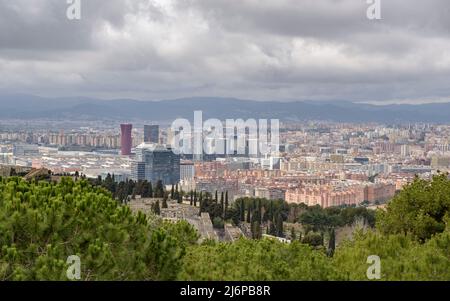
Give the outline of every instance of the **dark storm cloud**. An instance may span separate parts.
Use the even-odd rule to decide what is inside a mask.
[[[230,29],[240,32],[244,31],[261,32],[271,32],[275,34],[332,38],[350,36],[356,33],[378,31],[380,26],[412,30],[428,34],[433,33],[450,34],[450,26],[450,4],[445,0],[413,1],[397,0],[381,1],[383,22],[369,22],[364,12],[368,6],[365,0],[329,0],[325,1],[305,0],[255,1],[248,0],[237,1],[218,0],[214,1],[202,0],[200,1],[187,1],[188,5],[193,5],[198,7],[202,10],[212,19],[217,20]],[[187,6],[186,2],[181,2],[183,6]]]
[[[66,18],[66,0],[0,0],[0,91],[54,95],[83,95],[109,97],[136,97],[146,99],[170,98],[188,96],[228,96],[261,99],[326,99],[371,100],[428,101],[448,99],[450,95],[450,8],[449,0],[382,0],[382,20],[371,21],[366,18],[366,0],[240,0],[82,0],[82,21],[71,21]]]

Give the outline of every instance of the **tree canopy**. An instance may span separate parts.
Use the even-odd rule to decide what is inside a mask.
[[[174,280],[181,267],[181,261],[187,246],[196,242],[198,237],[192,227],[185,222],[170,224],[141,213],[133,214],[127,206],[119,205],[104,188],[92,186],[84,180],[74,181],[70,178],[63,178],[59,184],[44,182],[27,182],[20,178],[0,179],[0,280],[66,280],[67,256],[78,255],[81,261],[81,276],[83,280]]]
[[[433,177],[431,181],[416,178],[413,183],[407,186],[398,194],[393,199],[387,206],[386,211],[379,210],[377,217],[377,228],[384,233],[405,234],[410,234],[415,238],[423,242],[435,234],[443,232],[445,228],[445,219],[449,217],[450,211],[450,181],[447,174],[440,174]]]
[[[106,181],[92,184],[84,179],[63,178],[59,183],[44,181],[27,181],[18,177],[0,178],[0,280],[67,280],[67,258],[74,254],[81,258],[81,280],[367,280],[367,256],[378,255],[381,261],[381,280],[450,280],[450,181],[446,175],[441,174],[428,181],[417,179],[396,196],[387,206],[386,210],[378,210],[376,215],[365,208],[324,208],[299,205],[292,206],[282,201],[242,198],[226,207],[226,192],[223,204],[207,193],[198,195],[199,211],[212,213],[216,227],[221,228],[224,220],[233,220],[236,224],[248,222],[252,225],[252,239],[242,238],[232,242],[207,241],[199,244],[197,231],[185,221],[175,223],[163,221],[158,215],[146,215],[141,212],[135,214],[109,190],[115,187],[112,176]],[[335,246],[335,228],[353,223],[362,217],[370,227],[358,230],[351,238]],[[283,237],[284,230],[296,231],[291,227],[295,221],[310,229],[288,244],[277,239],[265,238],[260,232],[265,222],[268,233]],[[128,195],[136,186],[140,190],[152,187],[145,183],[119,183],[118,188]],[[161,184],[156,184],[154,193],[162,195]],[[197,192],[191,192],[192,203],[197,203]],[[324,246],[324,233],[329,235],[328,246]],[[283,221],[291,222],[290,226],[283,226]],[[158,214],[159,206],[154,211]]]

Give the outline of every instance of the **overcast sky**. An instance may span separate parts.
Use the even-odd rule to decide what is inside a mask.
[[[0,0],[0,93],[25,93],[46,96],[87,96],[103,98],[134,98],[151,100],[198,96],[220,96],[264,100],[333,100],[407,102],[450,101],[450,0],[381,0],[381,20],[370,20],[366,18],[367,0],[104,0],[81,0],[81,21],[71,21],[66,18],[67,0]]]

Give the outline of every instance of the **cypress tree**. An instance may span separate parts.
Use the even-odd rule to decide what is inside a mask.
[[[256,221],[256,223],[255,228],[256,226],[257,239],[261,239],[262,238],[262,234],[261,227],[259,221]]]
[[[258,199],[258,208],[257,206],[258,214],[258,220],[261,225],[262,222],[262,210],[261,201],[262,200]]]
[[[157,200],[154,204],[153,211],[156,215],[160,215],[161,211],[160,212],[160,207],[159,200]]]
[[[220,206],[222,214],[222,218],[223,218],[224,206],[224,193],[222,190],[221,195]]]
[[[335,250],[335,229],[333,226],[330,230],[330,236],[328,245],[327,254],[329,257],[333,257]]]
[[[163,197],[164,195],[164,188],[163,184],[161,180],[158,180],[156,187],[156,193],[155,197]]]
[[[243,222],[245,221],[245,212],[244,201],[245,200],[241,199],[240,204],[240,221]]]
[[[249,223],[251,222],[251,208],[250,203],[247,209],[247,215],[246,222]]]
[[[277,232],[276,234],[275,222],[273,218],[269,223],[270,223],[269,234],[275,236],[276,236]]]
[[[253,220],[251,224],[251,228],[252,238],[255,239],[260,239],[262,236],[260,224],[257,220]]]
[[[201,190],[199,198],[199,215],[201,215],[203,207],[203,195]]]
[[[224,215],[224,219],[228,218],[227,217],[228,205],[229,207],[228,198],[228,191],[226,191],[225,194],[225,200]]]
[[[283,224],[283,220],[281,214],[282,213],[278,213],[278,215],[276,221],[276,226],[277,236],[282,237],[284,237]]]
[[[127,183],[127,194],[130,195],[133,193],[134,185],[134,181],[130,180]]]
[[[147,181],[142,182],[144,183],[139,183],[138,187],[140,187],[140,189],[138,188],[136,189],[137,193],[141,195],[141,197],[146,198],[147,198],[149,193],[148,194],[148,190]]]

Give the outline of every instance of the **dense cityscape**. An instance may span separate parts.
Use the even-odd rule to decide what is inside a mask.
[[[211,194],[227,192],[230,203],[245,197],[285,201],[289,204],[319,205],[323,208],[341,206],[364,206],[372,208],[382,207],[417,176],[429,180],[436,173],[449,171],[450,157],[449,145],[450,127],[446,125],[422,124],[394,125],[370,124],[350,124],[327,122],[284,123],[280,133],[279,158],[251,157],[244,155],[207,155],[197,158],[174,154],[171,150],[171,128],[162,129],[157,124],[134,128],[132,124],[122,124],[112,128],[102,129],[86,127],[54,132],[30,129],[26,131],[0,131],[2,175],[6,175],[13,168],[24,170],[35,170],[44,169],[54,174],[73,175],[77,173],[93,179],[105,179],[112,174],[117,183],[130,180],[156,183],[160,179],[169,191],[171,185],[176,185],[182,191],[200,191]]]

